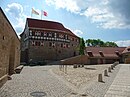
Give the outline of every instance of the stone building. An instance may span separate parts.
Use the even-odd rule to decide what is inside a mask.
[[[126,48],[125,49],[122,53],[123,55],[123,62],[126,63],[130,64],[130,46]]]
[[[1,88],[2,84],[6,82],[7,78],[7,76],[12,74],[14,73],[14,69],[20,64],[20,42],[18,36],[17,36],[15,31],[11,25],[11,24],[5,15],[1,8],[0,9],[0,86]]]
[[[86,47],[85,51],[85,55],[86,54],[88,58],[87,63],[90,64],[110,64],[116,62],[114,61],[118,61],[122,63],[123,61],[124,63],[123,58],[122,52],[126,49],[125,48],[127,47]]]
[[[79,44],[79,37],[78,37],[68,29],[66,28],[60,23],[52,21],[42,20],[35,19],[29,18],[27,18],[25,28],[23,32],[20,36],[21,36],[21,62],[27,62],[25,63],[36,62],[43,62],[43,61],[47,62],[60,60],[66,58],[72,57],[78,55],[79,53],[77,49],[77,48]]]
[[[111,64],[117,61],[119,61],[121,63],[130,63],[130,47],[125,48],[127,47],[86,47],[85,51],[85,55],[76,56],[76,57],[69,58],[62,60],[61,61],[62,64],[88,64],[92,65],[101,64]]]

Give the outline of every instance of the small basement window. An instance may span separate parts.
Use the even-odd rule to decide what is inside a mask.
[[[3,36],[3,40],[5,40],[5,36]]]

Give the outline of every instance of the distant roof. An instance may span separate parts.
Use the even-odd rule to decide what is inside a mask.
[[[130,46],[126,48],[125,49],[122,53],[124,54],[125,53],[130,53]]]
[[[68,29],[64,27],[61,23],[53,21],[43,20],[34,19],[30,18],[27,18],[28,26],[29,27],[39,28],[52,29],[57,30],[64,31],[69,34],[73,36],[75,36],[78,37]]]
[[[122,53],[125,49],[125,47],[86,47],[86,55],[88,51],[89,53],[91,51],[94,57],[101,57],[100,53],[98,52],[102,52],[105,58],[106,57],[117,57],[119,56],[115,53],[118,52],[119,54],[123,54]]]

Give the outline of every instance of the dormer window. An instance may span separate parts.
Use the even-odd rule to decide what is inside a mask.
[[[126,49],[129,51],[130,51],[130,48]]]
[[[120,56],[119,51],[115,51],[116,55],[119,56]]]
[[[104,56],[104,55],[102,51],[99,51],[99,53],[103,58]]]
[[[93,53],[91,51],[87,51],[87,54],[90,56],[88,57],[93,57]]]

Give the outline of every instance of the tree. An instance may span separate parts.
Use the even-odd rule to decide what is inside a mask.
[[[87,40],[86,41],[87,46],[91,46],[91,39],[89,39]]]
[[[87,46],[91,46],[96,47],[96,46],[103,47],[118,47],[116,43],[112,42],[103,42],[103,41],[99,39],[95,40],[97,39],[90,39],[86,40],[86,42]]]
[[[80,38],[79,50],[80,54],[80,55],[84,55],[85,43],[83,38]]]
[[[112,42],[108,42],[108,40],[105,44],[106,47],[118,47],[116,43]]]

